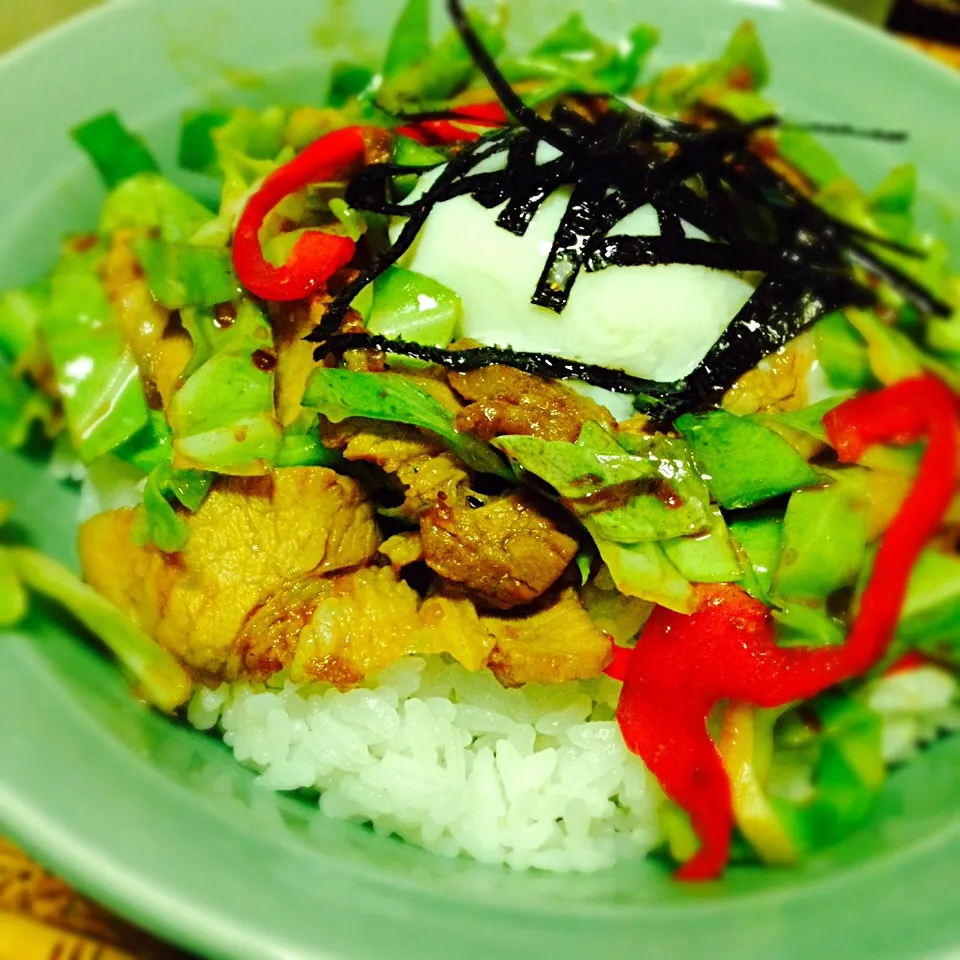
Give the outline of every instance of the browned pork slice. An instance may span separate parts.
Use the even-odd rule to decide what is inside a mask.
[[[424,600],[389,567],[369,567],[327,576],[309,575],[287,584],[251,613],[238,636],[235,655],[228,666],[227,679],[264,680],[282,670],[295,682],[323,681],[344,690],[356,686],[408,654],[448,654],[473,671],[488,665],[506,686],[531,682],[556,683],[598,675],[610,660],[611,641],[584,611],[573,588],[564,590],[537,609],[528,609],[524,614],[479,616],[471,600],[435,595]]]
[[[397,512],[410,521],[419,521],[424,560],[444,580],[483,605],[504,609],[530,602],[543,595],[559,579],[577,552],[577,540],[563,532],[541,509],[530,494],[520,491],[490,497],[476,494],[470,487],[471,478],[462,460],[423,433],[405,425],[349,418],[341,423],[321,425],[323,443],[342,452],[346,459],[371,463],[385,471],[403,490],[404,502]]]
[[[482,623],[497,641],[488,665],[504,686],[516,686],[531,682],[551,684],[597,676],[611,661],[611,641],[586,612],[573,588],[565,588],[554,602],[535,612],[519,617],[503,616],[482,618]]]
[[[289,468],[261,478],[219,478],[196,514],[184,514],[191,532],[186,546],[180,553],[164,554],[153,545],[137,546],[131,537],[136,512],[122,509],[95,516],[80,528],[79,549],[85,578],[101,593],[131,615],[167,649],[200,677],[216,679],[222,674],[236,637],[249,613],[283,585],[308,573],[327,573],[364,564],[374,556],[380,543],[372,507],[355,481],[322,467]]]
[[[456,425],[459,431],[472,433],[487,440],[497,436],[512,434],[532,435],[547,440],[576,441],[585,422],[592,420],[613,428],[615,422],[605,408],[558,382],[545,380],[507,366],[493,365],[464,373],[450,374],[449,381],[454,390],[469,403],[457,414]]]
[[[545,593],[559,578],[576,555],[577,541],[560,530],[557,525],[540,511],[526,492],[517,490],[504,495],[485,498],[471,497],[459,504],[440,498],[434,507],[422,516],[420,526],[424,558],[428,566],[449,583],[459,586],[480,603],[503,610],[531,602]]]
[[[390,537],[382,543],[379,549],[379,553],[386,557],[393,569],[398,572],[404,567],[422,560],[424,556],[422,540],[418,531],[411,530],[398,533]]]
[[[400,424],[350,418],[337,424],[321,423],[321,440],[329,448],[341,451],[345,459],[373,464],[395,479],[404,492],[404,503],[398,512],[407,519],[415,520],[426,510],[433,506],[442,493],[449,501],[458,501],[468,490],[469,477],[465,466],[457,456],[415,428]]]
[[[472,602],[439,596],[423,599],[389,567],[370,567],[330,576],[308,576],[285,585],[250,615],[240,634],[227,676],[262,679],[284,669],[295,682],[318,680],[346,689],[362,682],[364,678],[385,669],[406,654],[450,654],[472,671],[484,667],[495,640],[481,624]]]

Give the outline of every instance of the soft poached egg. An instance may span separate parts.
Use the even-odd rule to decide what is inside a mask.
[[[572,193],[567,186],[546,197],[522,238],[496,225],[501,208],[487,209],[467,194],[435,204],[404,264],[454,290],[462,300],[462,319],[458,335],[485,344],[547,354],[621,370],[639,377],[668,383],[693,372],[753,293],[755,287],[737,274],[701,266],[682,264],[612,267],[593,273],[582,270],[561,313],[530,303]],[[659,236],[657,212],[648,204],[621,220],[608,235]],[[501,152],[479,163],[475,172],[503,169],[506,157]],[[425,175],[409,202],[419,199],[443,169]],[[536,159],[541,165],[559,155],[553,148],[541,143]],[[688,238],[710,239],[686,222],[682,225]],[[630,399],[621,397],[614,414],[627,415]],[[611,405],[611,396],[604,390],[601,402]]]

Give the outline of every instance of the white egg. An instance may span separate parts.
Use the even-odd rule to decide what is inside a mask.
[[[545,200],[522,238],[495,225],[501,208],[487,209],[466,195],[436,204],[404,264],[456,290],[463,303],[461,335],[485,344],[549,354],[623,370],[632,375],[658,381],[673,381],[692,373],[752,294],[755,287],[739,276],[711,268],[682,264],[612,267],[593,273],[581,272],[561,314],[530,303],[569,200],[570,188],[559,189]],[[660,233],[656,212],[648,205],[627,216],[609,233],[654,236]],[[505,159],[502,152],[482,162],[477,171],[502,168]],[[542,143],[537,160],[543,164],[558,154]],[[425,177],[411,200],[422,195],[440,171]],[[704,234],[685,223],[687,236],[705,239]],[[615,415],[630,409],[621,402]]]

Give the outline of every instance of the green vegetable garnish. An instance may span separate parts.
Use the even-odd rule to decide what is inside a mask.
[[[682,613],[692,613],[698,600],[692,586],[668,559],[661,545],[656,542],[622,544],[606,539],[591,518],[587,518],[584,522],[618,590],[625,595],[642,599]]]
[[[17,624],[26,614],[28,603],[27,594],[6,549],[0,546],[0,627],[7,627]]]
[[[128,130],[115,112],[111,111],[96,116],[72,129],[71,136],[86,152],[97,168],[106,186],[110,188],[137,174],[148,172],[157,172],[159,168],[155,159],[141,138]]]
[[[176,512],[171,501],[179,502],[183,507],[192,512],[200,508],[214,478],[211,473],[194,470],[175,470],[168,464],[161,464],[151,472],[144,488],[142,507],[138,508],[138,513],[132,533],[134,541],[142,545],[152,542],[164,553],[173,553],[185,548],[189,535],[189,528],[184,520]]]
[[[427,51],[423,51],[422,17],[424,4],[417,0],[410,0],[403,17],[416,29],[409,41],[398,34],[391,43],[391,48],[398,51],[394,59],[397,64],[405,62],[403,67],[386,76],[378,91],[378,99],[388,110],[408,110],[412,104],[427,104],[447,101],[463,90],[476,74],[476,66],[457,32],[452,30],[445,34],[440,42]],[[505,42],[500,25],[485,19],[478,13],[471,13],[470,18],[486,49],[496,56],[504,49]],[[415,60],[408,59],[419,49],[422,54]]]
[[[54,368],[66,414],[69,433],[75,449],[84,462],[89,463],[118,446],[147,424],[148,410],[137,366],[131,348],[126,344],[97,272],[102,250],[96,245],[82,252],[68,251],[51,277],[49,303],[41,318],[41,328]]]
[[[846,630],[844,625],[832,616],[821,606],[808,606],[800,602],[790,602],[778,601],[778,606],[772,610],[772,615],[778,626],[777,639],[778,646],[812,648],[841,645],[846,637]]]
[[[29,438],[32,423],[48,423],[52,412],[52,403],[41,393],[33,389],[23,380],[15,376],[7,360],[0,355],[0,448],[17,449],[22,448]]]
[[[113,653],[131,675],[147,700],[164,711],[171,712],[186,702],[192,690],[192,681],[176,659],[142,631],[131,619],[60,563],[33,549],[0,544],[0,626],[13,626],[27,613],[27,589],[56,602],[101,640]],[[12,510],[12,504],[0,501],[0,527],[6,522]]]
[[[668,539],[706,532],[708,525],[709,494],[692,464],[685,443],[666,437],[633,437],[621,435],[620,442],[596,423],[587,423],[575,444],[523,436],[500,437],[493,442],[519,466],[550,484],[574,514],[591,519],[593,528],[604,537],[615,542],[630,543]]]
[[[743,586],[755,598],[769,605],[774,574],[780,559],[783,534],[782,517],[777,515],[762,515],[739,519],[730,524],[730,532],[740,555],[743,571]]]
[[[337,62],[332,66],[330,84],[327,96],[327,102],[329,106],[337,108],[345,107],[350,101],[362,98],[364,94],[370,91],[376,77],[375,71],[364,65],[348,62]]]
[[[705,534],[663,540],[662,546],[667,557],[686,580],[699,583],[715,583],[738,582],[743,578],[742,564],[739,560],[726,523],[720,510],[714,507],[708,511],[708,528]]]
[[[213,138],[213,131],[223,126],[229,121],[231,113],[221,110],[202,110],[200,111],[188,111],[183,118],[178,156],[178,164],[185,169],[214,175],[220,172],[216,148]]]
[[[161,464],[170,462],[172,458],[172,433],[162,412],[150,410],[147,425],[112,451],[113,455],[126,462],[131,464],[147,474]]]
[[[373,285],[373,303],[365,326],[373,333],[402,338],[415,343],[445,347],[453,340],[460,320],[461,310],[461,299],[449,288],[426,276],[403,268],[394,266],[382,274]]]
[[[699,64],[669,68],[653,79],[648,100],[650,106],[665,113],[676,113],[702,100],[711,102],[723,96],[730,89],[732,79],[738,79],[737,90],[748,85],[756,89],[762,89],[769,79],[770,65],[753,24],[747,20],[737,28],[720,57],[715,61]]]
[[[685,415],[676,421],[676,428],[686,439],[708,487],[723,507],[729,509],[749,507],[796,489],[817,484],[819,476],[788,443],[772,431],[749,419],[737,417],[721,409],[706,413]]]
[[[514,83],[535,80],[545,81],[545,88],[536,93],[534,100],[541,101],[563,90],[624,94],[629,93],[636,87],[641,70],[647,58],[659,41],[659,30],[643,23],[632,29],[621,44],[608,43],[588,29],[582,14],[578,12],[571,15],[526,55],[504,63],[504,74]]]
[[[832,388],[840,390],[856,390],[863,389],[876,383],[869,360],[866,342],[841,311],[836,311],[824,317],[814,328],[817,357]]]
[[[158,229],[162,241],[174,244],[186,243],[199,230],[215,219],[210,210],[159,174],[147,173],[126,179],[108,195],[101,212],[99,228],[102,233],[109,234],[120,228]]]
[[[183,321],[194,342],[194,351],[183,386],[174,395],[166,412],[172,432],[175,460],[180,465],[223,473],[263,472],[275,463],[281,440],[281,431],[274,412],[274,369],[276,365],[271,328],[259,308],[252,301],[242,300],[235,319],[228,325],[222,325],[212,311],[190,310],[182,312]]]
[[[206,307],[233,300],[240,296],[241,288],[232,265],[230,251],[224,248],[195,246],[168,243],[150,238],[140,238],[132,241],[131,246],[144,270],[153,296],[167,309],[180,309],[187,306]]]
[[[64,566],[35,550],[3,547],[3,553],[16,575],[26,587],[58,603],[102,641],[132,675],[147,700],[164,711],[171,712],[187,701],[192,689],[192,683],[186,672],[174,658],[149,637],[129,618],[92,588],[82,582]]]
[[[783,524],[783,540],[781,558],[774,577],[774,591],[777,596],[792,600],[823,601],[841,587],[854,585],[865,558],[868,516],[868,509],[864,471],[855,469],[832,473],[833,482],[821,488],[797,491],[790,498]]]
[[[469,465],[480,472],[495,474],[513,480],[513,473],[489,445],[467,434],[461,434],[453,427],[453,414],[433,397],[410,380],[397,374],[376,374],[338,369],[319,368],[312,375],[302,403],[336,423],[352,416],[408,424],[431,432],[442,440]]]
[[[47,284],[39,283],[25,288],[10,290],[0,295],[0,355],[15,363],[21,360],[35,345],[42,313],[46,306],[48,295]]]
[[[898,648],[911,647],[960,665],[960,633],[957,628],[960,623],[960,557],[930,549],[920,556],[911,576],[898,630]]]
[[[383,76],[388,79],[425,60],[430,51],[430,0],[408,0],[396,22],[389,40],[383,68]]]

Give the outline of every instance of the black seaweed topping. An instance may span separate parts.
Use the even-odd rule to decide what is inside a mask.
[[[919,253],[833,218],[771,168],[752,148],[755,132],[780,124],[774,115],[744,125],[722,114],[709,126],[673,119],[608,98],[573,98],[557,104],[547,119],[519,99],[476,36],[458,0],[448,0],[449,12],[469,52],[517,126],[500,129],[455,153],[429,188],[416,201],[401,204],[391,201],[391,182],[398,175],[431,170],[378,163],[369,167],[348,186],[347,201],[354,207],[408,219],[395,243],[339,293],[309,340],[319,343],[316,356],[364,346],[424,359],[458,371],[501,363],[544,377],[579,380],[617,392],[636,394],[636,407],[664,421],[688,410],[715,404],[735,380],[833,308],[874,303],[871,282],[882,281],[923,312],[946,316],[950,309],[876,252],[879,248],[919,257]],[[531,302],[561,313],[581,271],[667,263],[693,264],[727,271],[763,273],[766,277],[695,372],[679,383],[658,383],[599,366],[547,355],[492,347],[452,351],[366,334],[336,334],[354,297],[409,249],[435,204],[466,194],[490,209],[503,205],[496,224],[517,235],[523,235],[542,201],[559,187],[571,188],[570,199]],[[657,211],[661,236],[608,235],[613,227],[632,212],[648,204]],[[900,132],[857,129],[848,125],[806,124],[802,129],[896,141],[905,138]],[[503,170],[475,172],[482,160],[506,153]],[[561,155],[538,166],[535,156],[544,142]],[[682,220],[716,239],[712,242],[686,237]]]
[[[544,354],[515,351],[509,348],[487,346],[458,350],[422,345],[401,339],[366,333],[333,334],[323,344],[322,351],[339,352],[356,349],[375,349],[438,364],[459,373],[497,364],[506,365],[525,372],[553,379],[579,379],[618,393],[633,394],[664,385],[595,364],[589,364]]]

